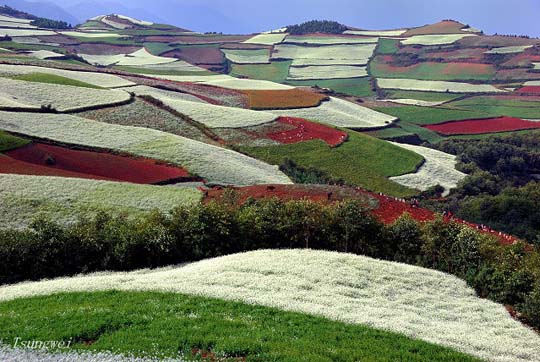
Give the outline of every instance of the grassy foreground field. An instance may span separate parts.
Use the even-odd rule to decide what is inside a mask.
[[[276,309],[214,299],[175,294],[144,292],[112,292],[62,294],[51,296],[17,300],[0,304],[0,338],[8,343],[18,337],[22,340],[73,340],[73,348],[94,351],[114,351],[138,356],[155,355],[166,357],[179,357],[179,353],[191,356],[193,350],[211,351],[220,356],[247,357],[247,361],[306,361],[317,362],[336,361],[349,362],[360,361],[383,362],[400,361],[415,362],[426,361],[457,362],[480,361],[475,358],[446,348],[393,333],[359,325],[352,325],[298,313],[280,311]]]
[[[390,181],[387,177],[400,175],[413,172],[422,161],[422,157],[412,152],[406,151],[383,141],[349,130],[349,140],[335,148],[331,148],[326,144],[319,140],[281,146],[251,147],[242,147],[241,151],[272,164],[280,165],[287,158],[292,160],[302,167],[308,167],[312,166],[323,171],[336,178],[340,178],[349,183],[361,186],[374,191],[382,192],[396,196],[409,196],[414,195],[415,191]]]

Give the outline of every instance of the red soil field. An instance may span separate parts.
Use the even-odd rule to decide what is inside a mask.
[[[46,176],[68,177],[75,178],[96,179],[100,180],[117,181],[106,177],[102,177],[81,173],[68,171],[35,164],[17,160],[7,156],[0,154],[0,174],[16,174],[23,175]]]
[[[321,139],[332,147],[336,147],[346,141],[348,137],[347,133],[335,129],[324,125],[308,121],[300,118],[284,117],[278,118],[278,122],[291,125],[297,127],[291,130],[268,134],[266,137],[284,144],[290,144],[317,139]]]
[[[258,185],[232,189],[238,192],[238,203],[243,203],[250,198],[256,199],[277,198],[287,201],[307,199],[318,202],[334,202],[349,199],[357,199],[364,203],[379,220],[386,224],[391,224],[406,212],[414,219],[421,222],[434,220],[436,216],[432,211],[416,206],[409,202],[380,194],[374,193],[358,188],[323,185],[296,185]],[[517,239],[509,235],[450,216],[445,216],[444,220],[448,222],[452,221],[464,224],[481,232],[497,237],[501,244],[508,245],[514,243]],[[226,190],[218,187],[209,190],[203,189],[205,197],[204,202],[220,199]]]
[[[512,36],[500,36],[502,35],[494,36],[473,36],[465,37],[456,42],[454,45],[458,45],[464,47],[499,47],[510,46],[529,45],[536,44],[540,43],[540,40],[536,39],[532,39],[516,37]]]
[[[145,42],[159,42],[181,44],[206,44],[215,43],[238,42],[242,42],[252,37],[251,35],[243,36],[245,35],[215,35],[195,36],[191,34],[182,35],[180,34],[175,34],[174,36],[160,35],[152,36],[148,36],[145,38]]]
[[[138,159],[114,155],[102,152],[82,151],[39,143],[35,143],[27,146],[6,152],[6,155],[15,160],[41,167],[37,172],[44,168],[52,170],[88,175],[84,178],[104,179],[144,184],[153,184],[176,180],[180,181],[189,178],[189,173],[182,168],[160,164],[153,160],[147,159]]]
[[[536,93],[540,94],[540,86],[526,86],[519,89],[518,92],[523,93]]]
[[[409,30],[401,36],[407,36],[433,34],[442,34],[461,33],[460,29],[462,29],[465,25],[456,21],[449,20],[445,20],[437,23]]]
[[[540,62],[540,55],[537,55],[525,53],[521,53],[513,57],[509,60],[501,64],[504,67],[530,67],[532,64],[532,62]]]
[[[475,119],[460,121],[455,121],[447,122],[431,125],[427,125],[423,127],[444,135],[454,135],[477,134],[492,133],[512,131],[540,128],[540,122],[529,121],[517,118],[507,117],[497,117],[499,118]]]
[[[242,90],[241,92],[245,94],[249,97],[249,107],[252,109],[285,109],[296,108],[315,107],[320,105],[323,100],[328,100],[328,96],[321,94],[297,88],[286,90]]]
[[[464,48],[460,49],[443,50],[434,52],[429,51],[424,53],[420,53],[419,57],[426,60],[437,59],[437,60],[442,59],[446,62],[448,61],[459,62],[463,61],[468,62],[477,62],[481,63],[484,58],[484,52],[487,51],[483,48]],[[409,52],[417,52],[418,50],[411,47],[407,47]],[[406,51],[405,47],[401,50]]]
[[[507,81],[522,80],[540,80],[540,73],[531,72],[526,68],[513,68],[511,69],[500,69],[498,70],[494,79],[497,80]]]

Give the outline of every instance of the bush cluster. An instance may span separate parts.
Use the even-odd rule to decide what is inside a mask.
[[[358,201],[345,201],[331,205],[308,201],[250,200],[238,207],[237,194],[229,192],[219,201],[187,207],[179,207],[167,214],[156,212],[133,219],[101,213],[90,219],[83,219],[70,226],[62,226],[52,221],[37,219],[29,230],[0,230],[0,284],[78,274],[103,270],[130,270],[183,263],[245,251],[270,248],[306,248],[330,250],[359,254],[436,269],[453,274],[468,281],[478,292],[480,296],[514,306],[531,325],[540,326],[540,250],[532,250],[525,242],[503,247],[493,238],[460,224],[436,220],[421,225],[406,215],[391,225],[383,225]]]
[[[315,33],[337,34],[341,34],[345,31],[348,30],[347,26],[334,21],[320,20],[313,20],[299,24],[287,26],[287,32],[293,35],[301,35]]]

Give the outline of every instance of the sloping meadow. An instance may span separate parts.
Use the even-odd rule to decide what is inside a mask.
[[[74,116],[67,115],[20,113],[0,112],[0,129],[69,144],[93,147],[116,151],[163,161],[183,167],[193,174],[201,177],[210,182],[226,184],[246,185],[263,183],[291,183],[289,179],[275,167],[264,163],[230,150],[159,131],[145,128],[122,126],[97,122]]]

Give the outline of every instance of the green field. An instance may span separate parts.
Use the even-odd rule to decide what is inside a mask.
[[[287,81],[287,84],[298,86],[314,86],[316,85],[322,88],[328,88],[334,90],[335,92],[358,97],[369,97],[374,95],[371,86],[370,81],[368,77],[364,77],[362,78],[339,79],[325,80],[295,81]]]
[[[416,133],[409,132],[400,127],[389,127],[380,130],[364,132],[366,134],[371,135],[369,136],[385,139],[390,139],[398,137],[411,136],[415,134]]]
[[[446,63],[420,63],[407,67],[393,67],[383,62],[382,57],[378,56],[370,63],[370,73],[372,77],[389,78],[405,78],[423,80],[490,80],[495,76],[496,70],[493,66],[486,66],[486,71],[481,73],[474,68],[468,69],[465,67],[454,67],[453,71],[448,71],[450,65]]]
[[[288,75],[290,64],[291,66],[292,61],[275,61],[268,64],[232,64],[230,75],[237,77],[245,77],[253,79],[269,80],[280,83],[284,82]]]
[[[499,99],[492,97],[473,97],[458,101],[449,103],[447,106],[467,110],[473,110],[477,112],[483,112],[490,116],[506,116],[530,119],[540,119],[540,102],[532,101],[507,100],[503,99]]]
[[[418,91],[396,90],[385,90],[386,98],[393,99],[411,99],[427,101],[434,102],[444,102],[452,100],[463,96],[463,94],[447,93],[430,92]]]
[[[3,152],[18,148],[26,145],[30,143],[30,142],[31,141],[14,136],[2,131],[0,131],[0,152]]]
[[[319,362],[337,361],[346,362],[366,361],[375,362],[419,362],[423,361],[454,362],[480,361],[475,358],[444,347],[361,325],[347,324],[305,314],[281,311],[276,309],[214,299],[177,294],[142,292],[113,292],[106,292],[62,294],[50,296],[16,300],[0,304],[0,339],[9,344],[16,340],[47,340],[72,341],[71,349],[101,352],[110,351],[138,356],[158,357],[192,357],[193,349],[214,352],[220,356],[237,357],[247,357],[247,361],[298,362],[302,361]]]
[[[409,132],[416,134],[422,140],[429,143],[434,144],[444,140],[444,137],[435,132],[417,125],[402,121],[398,125],[403,129]]]
[[[399,49],[399,44],[400,40],[394,39],[380,38],[379,41],[377,49],[377,53],[380,54],[392,54],[396,53]]]
[[[457,109],[445,107],[432,107],[410,106],[405,106],[401,107],[379,107],[374,109],[380,112],[395,116],[399,118],[403,121],[418,125],[423,125],[440,123],[445,121],[454,120],[461,120],[473,118],[485,118],[490,116],[490,114],[471,108],[470,110],[464,109]]]
[[[415,191],[391,181],[387,177],[400,175],[413,172],[422,161],[422,157],[412,152],[404,150],[389,143],[357,132],[349,131],[349,140],[336,148],[332,148],[320,140],[315,140],[288,145],[257,147],[241,147],[241,151],[271,164],[280,165],[287,158],[292,160],[300,166],[307,168],[311,166],[323,171],[332,177],[341,179],[350,184],[361,186],[373,191],[382,192],[395,196],[407,196],[414,195]]]
[[[161,54],[174,49],[174,47],[171,47],[168,43],[150,42],[145,42],[143,45],[150,53],[157,56],[161,55]]]
[[[203,76],[217,74],[210,71],[205,70],[197,71],[188,71],[166,70],[154,69],[140,68],[128,66],[115,66],[112,68],[116,69],[136,74],[164,75],[181,76],[185,75],[194,76]]]
[[[19,75],[10,77],[10,78],[18,80],[41,83],[59,84],[62,85],[74,86],[86,88],[103,89],[103,88],[90,84],[80,81],[56,75],[52,74],[44,73],[31,73],[27,74]]]

